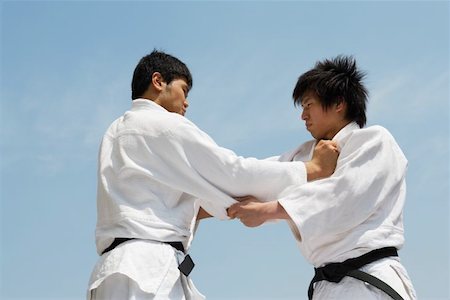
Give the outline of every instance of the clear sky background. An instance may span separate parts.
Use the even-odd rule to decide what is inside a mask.
[[[0,136],[1,198],[0,299],[83,299],[91,271],[97,259],[94,242],[96,215],[96,162],[99,142],[108,125],[130,107],[130,85],[132,72],[139,59],[155,48],[167,51],[183,60],[191,70],[195,84],[189,96],[190,105],[187,116],[221,145],[232,149],[240,155],[262,158],[287,151],[310,138],[291,99],[292,90],[299,75],[312,67],[316,61],[342,54],[354,55],[362,69],[367,72],[366,84],[370,92],[367,123],[384,125],[394,135],[409,160],[407,201],[404,213],[406,244],[399,254],[416,287],[419,299],[449,299],[449,52],[449,1],[399,2],[307,1],[220,1],[112,2],[2,1],[1,6],[1,95]],[[211,299],[306,299],[307,287],[313,273],[312,268],[302,257],[285,222],[250,230],[237,222],[206,220],[200,225],[191,253],[197,265],[192,274],[196,287]]]

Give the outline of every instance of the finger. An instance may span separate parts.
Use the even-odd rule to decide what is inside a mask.
[[[334,149],[336,152],[340,152],[340,149],[338,144],[336,143],[335,142]]]
[[[231,207],[227,209],[227,214],[229,218],[234,219],[235,217],[236,211]]]
[[[233,219],[237,217],[236,216],[239,210],[239,203],[236,203],[234,204],[227,209],[228,216]]]

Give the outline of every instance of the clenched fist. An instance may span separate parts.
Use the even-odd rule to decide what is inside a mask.
[[[311,161],[305,163],[307,169],[308,177],[308,181],[323,178],[328,177],[334,173],[336,167],[339,151],[336,142],[328,140],[320,140],[315,147],[312,159]]]

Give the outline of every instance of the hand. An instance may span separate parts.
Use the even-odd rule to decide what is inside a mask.
[[[308,177],[308,181],[331,176],[334,172],[336,167],[339,151],[336,142],[327,140],[320,140],[315,147],[312,160],[306,163],[305,164],[307,169]]]
[[[241,202],[234,204],[228,208],[228,215],[231,219],[238,218],[245,226],[250,227],[256,227],[262,224],[268,219],[270,207],[269,203],[263,203],[254,197],[249,196],[237,198],[237,200]]]

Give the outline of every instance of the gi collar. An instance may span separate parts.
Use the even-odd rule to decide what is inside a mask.
[[[152,100],[148,99],[140,98],[132,101],[132,106],[131,111],[147,109],[154,110],[159,110],[167,112],[167,110],[163,107],[159,105]]]
[[[334,141],[338,144],[339,151],[343,147],[350,136],[350,133],[355,130],[360,129],[359,125],[355,122],[351,122],[341,129],[332,139]]]

